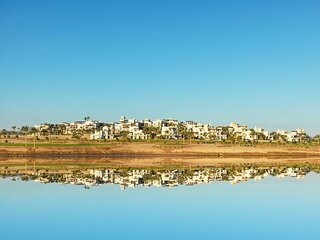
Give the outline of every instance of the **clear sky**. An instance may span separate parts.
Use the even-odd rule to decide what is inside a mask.
[[[301,126],[313,134],[320,132],[320,28],[320,1],[271,0],[261,1],[231,0],[221,1],[205,0],[117,1],[43,1],[30,1],[0,0],[0,128],[9,128],[16,125],[79,120],[86,116],[104,121],[115,121],[122,115],[139,118],[159,118],[172,117],[184,120],[194,120],[216,124],[227,124],[231,121],[264,127],[268,130],[282,128],[290,130]]]

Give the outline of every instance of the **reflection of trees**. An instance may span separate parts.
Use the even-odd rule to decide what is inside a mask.
[[[0,169],[0,176],[5,177],[10,176],[23,181],[29,181],[33,180],[38,182],[49,183],[63,183],[79,185],[95,185],[111,183],[123,186],[129,186],[133,187],[141,185],[144,186],[149,186],[153,185],[162,186],[193,185],[203,183],[207,183],[215,181],[229,181],[233,184],[251,179],[259,180],[267,176],[290,177],[302,178],[311,171],[316,173],[320,173],[320,165],[310,165],[307,164],[303,165],[279,166],[274,167],[270,166],[244,165],[246,166],[236,165],[225,167],[196,168],[168,169],[132,169],[134,168],[120,169],[74,169],[66,171],[65,169],[49,169],[38,167],[32,170],[20,169],[16,169],[11,170],[8,167]]]

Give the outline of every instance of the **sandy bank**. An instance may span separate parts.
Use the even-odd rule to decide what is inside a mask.
[[[211,166],[227,164],[260,163],[284,163],[295,162],[320,163],[320,147],[301,148],[289,146],[273,147],[260,146],[256,147],[205,144],[167,145],[156,143],[122,143],[122,144],[91,146],[39,146],[35,148],[31,147],[15,146],[0,146],[0,164],[22,164],[26,163],[49,164],[103,164],[119,166],[137,166],[141,167],[152,166],[180,165],[191,166]]]
[[[150,155],[161,156],[180,156],[184,155],[188,156],[203,156],[207,155],[226,156],[287,156],[320,156],[320,146],[307,147],[281,146],[278,147],[262,146],[251,147],[219,144],[191,144],[179,145],[169,144],[169,145],[158,143],[120,143],[122,144],[117,144],[85,146],[62,146],[35,146],[37,148],[20,146],[0,146],[0,155],[10,154],[25,155],[95,155],[129,155],[146,156]]]

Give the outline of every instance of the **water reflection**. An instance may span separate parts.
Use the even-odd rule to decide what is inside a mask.
[[[123,191],[128,187],[134,188],[139,186],[148,187],[152,186],[159,187],[176,187],[180,185],[186,185],[188,186],[202,184],[206,184],[219,181],[226,181],[232,184],[237,184],[241,182],[245,182],[251,179],[258,181],[270,176],[280,178],[291,177],[302,179],[310,172],[320,173],[320,165],[292,166],[246,166],[234,166],[218,167],[196,168],[166,169],[146,169],[116,168],[118,169],[100,167],[92,168],[45,168],[47,167],[36,168],[35,166],[31,169],[19,167],[3,167],[0,173],[3,178],[10,177],[14,181],[31,181],[43,183],[53,183],[81,185],[87,189],[94,186],[98,186],[102,184],[118,184]]]

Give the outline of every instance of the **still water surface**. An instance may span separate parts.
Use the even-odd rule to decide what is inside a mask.
[[[90,186],[89,190],[77,185],[52,183],[47,184],[31,181],[14,181],[9,177],[0,180],[0,231],[1,239],[145,239],[314,239],[320,239],[320,174],[309,172],[302,180],[292,176],[281,178],[269,176],[259,181],[250,180],[233,185],[228,181],[217,181],[189,186],[181,185],[172,188],[151,186],[147,188],[140,186],[123,190],[116,184],[104,184],[97,186]]]

